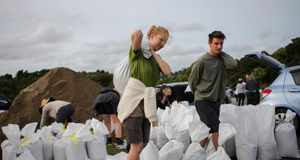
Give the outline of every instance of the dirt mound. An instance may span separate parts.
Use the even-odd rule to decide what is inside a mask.
[[[44,76],[37,81],[21,91],[17,97],[15,98],[13,103],[9,110],[4,112],[0,114],[0,127],[6,126],[9,124],[18,124],[21,130],[26,124],[33,122],[40,122],[41,116],[38,110],[40,106],[42,99],[52,97],[58,100],[62,100],[70,102],[75,106],[75,112],[72,117],[73,121],[80,119],[80,123],[85,123],[86,120],[91,118],[92,114],[92,106],[95,99],[98,95],[103,87],[98,83],[93,81],[79,73],[73,71],[67,68],[54,68]],[[0,135],[0,143],[7,138],[3,133],[1,128]],[[46,125],[48,125],[54,120],[50,120]],[[39,129],[39,123],[38,126]]]

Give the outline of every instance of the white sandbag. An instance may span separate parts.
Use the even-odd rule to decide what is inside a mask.
[[[200,121],[200,118],[196,110],[195,106],[190,106],[186,108],[186,111],[188,114],[193,116],[193,121]]]
[[[106,143],[104,136],[109,133],[109,132],[105,124],[94,118],[91,121],[91,126],[93,130],[93,138],[92,140],[87,142],[87,151],[89,158],[96,160],[99,160],[104,158],[107,156]]]
[[[156,127],[151,126],[153,125],[151,124],[150,132],[150,136],[149,140],[152,141],[156,146],[157,144],[157,127],[158,129],[157,125]]]
[[[66,130],[64,124],[62,123],[53,122],[51,125],[52,126],[52,130],[54,133],[55,137],[58,137],[56,138],[61,139],[64,132]]]
[[[52,135],[52,126],[44,126],[42,129],[43,132],[41,136],[42,145],[43,157],[44,160],[53,160],[54,158],[53,145],[56,141],[57,139],[56,137]]]
[[[236,151],[237,159],[242,160],[256,160],[257,154],[257,118],[256,109],[258,107],[251,105],[247,105],[249,106],[244,106],[236,107],[236,128],[237,132],[235,136],[236,147]]]
[[[35,131],[38,123],[37,122],[33,122],[33,123],[26,124],[22,129],[21,131],[21,135],[24,137],[21,141],[23,146],[29,149],[31,152],[33,156],[36,160],[43,160],[42,142],[40,139],[41,136],[43,132],[42,130],[37,130],[36,134]]]
[[[21,138],[21,132],[19,126],[20,125],[10,124],[8,126],[2,127],[2,130],[8,139],[8,140],[2,142],[1,146],[2,150],[2,159],[5,160],[35,160],[30,151],[30,150],[23,146],[22,146],[20,138]]]
[[[300,158],[299,152],[298,150],[297,137],[294,125],[290,123],[291,119],[292,121],[296,115],[296,113],[291,111],[292,110],[287,110],[286,117],[283,123],[278,125],[275,130],[276,139],[278,152],[280,157]]]
[[[54,160],[66,160],[65,145],[63,139],[59,139],[61,140],[57,140],[53,145],[54,151],[53,149],[54,155]]]
[[[161,120],[162,114],[166,111],[160,108],[157,108],[157,115],[159,124],[157,125],[161,125],[161,121],[163,120]]]
[[[99,160],[104,158],[108,155],[107,153],[105,140],[103,136],[97,136],[99,137],[94,137],[93,140],[87,142],[87,151],[89,158],[96,160]]]
[[[169,139],[169,142],[162,147],[159,152],[159,160],[181,160],[183,156],[183,152],[184,146],[181,142],[175,139],[176,132],[177,132],[172,125],[166,124],[165,126],[166,134]]]
[[[236,121],[236,117],[235,110],[236,106],[231,104],[222,104],[220,110],[220,115],[219,119],[221,123],[226,123],[230,124],[234,127],[235,127]],[[230,138],[230,139],[225,142],[224,147],[225,150],[229,157],[236,157],[236,151],[235,140],[235,136],[234,136]]]
[[[30,143],[30,145],[26,146],[25,147],[29,149],[35,159],[36,160],[43,160],[43,156],[42,145],[43,147],[42,143],[42,139],[41,141],[40,139],[34,143]]]
[[[126,160],[128,155],[128,154],[124,152],[121,152],[117,154],[112,156],[113,155],[108,155],[104,158],[107,160]]]
[[[220,123],[219,126],[219,131],[218,146],[219,144],[217,151],[207,157],[206,160],[231,160],[229,156],[227,154],[222,146],[226,143],[225,142],[236,134],[236,130],[232,125],[225,123]]]
[[[278,152],[277,150],[276,143],[274,135],[275,119],[275,106],[271,105],[257,105],[257,124],[258,130],[257,135],[258,141],[257,150],[258,148],[257,155],[257,159],[263,159],[261,160],[267,159],[278,160],[279,158]]]
[[[157,146],[159,147],[163,147],[169,140],[167,136],[166,137],[165,128],[162,126],[158,126],[157,129]]]
[[[125,88],[128,82],[130,75],[130,69],[129,60],[129,56],[126,56],[118,65],[115,69],[114,71],[113,78],[113,83],[116,89],[122,94],[123,94]]]
[[[161,121],[159,122],[161,127],[162,126],[164,126],[167,122],[168,124],[168,122],[170,118],[170,113],[171,111],[169,107],[166,107],[162,115],[161,116]]]
[[[92,140],[93,138],[92,134],[88,125],[82,125],[78,123],[69,123],[68,126],[67,130],[64,133],[62,137],[65,139],[65,148],[66,156],[67,160],[75,160],[73,159],[80,160],[85,160],[86,156],[87,158],[86,145],[85,147],[86,142]]]
[[[189,123],[193,121],[193,116],[188,114],[186,111],[187,110],[186,108],[182,106],[182,107],[185,110],[178,119],[180,119],[180,120],[175,128],[178,131],[176,135],[176,139],[184,144],[184,153],[185,153],[187,149],[191,142],[190,140],[189,129]]]
[[[206,158],[206,154],[205,149],[198,143],[201,141],[207,137],[208,137],[210,129],[204,123],[200,121],[194,121],[189,123],[189,132],[192,142],[189,146],[184,155],[182,160],[205,160]]]
[[[139,157],[140,157],[140,160],[158,160],[159,155],[159,151],[157,147],[153,142],[154,141],[149,141],[149,143],[147,145],[142,151]]]
[[[35,160],[35,159],[31,153],[30,150],[29,150],[25,147],[21,146],[19,147],[15,150],[12,150],[13,155],[11,158],[10,156],[8,160]]]
[[[212,138],[212,134],[209,134],[207,141],[204,148],[206,152],[206,157],[207,157],[215,152],[216,152],[216,150],[213,143]]]
[[[122,95],[129,79],[130,75],[130,71],[129,56],[126,56],[118,65],[115,69],[114,71],[113,78],[113,83],[116,89],[117,89]],[[149,59],[152,55],[150,51],[148,50],[150,49],[149,45],[149,41],[148,40],[144,40],[141,47],[144,57],[147,59]]]

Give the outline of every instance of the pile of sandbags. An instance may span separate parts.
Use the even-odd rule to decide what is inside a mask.
[[[241,160],[271,159],[275,160],[283,157],[300,158],[296,136],[295,127],[289,122],[297,115],[289,110],[288,110],[285,121],[275,127],[275,107],[270,105],[259,105],[255,106],[251,105],[238,107],[230,104],[221,105],[220,114],[219,139],[218,138],[219,148],[215,150],[212,140],[212,134],[209,134],[209,129],[200,119],[194,106],[188,106],[187,103],[179,104],[173,101],[172,109],[166,107],[165,111],[158,108],[157,113],[159,121],[158,126],[154,127],[151,126],[150,135],[150,141],[140,155],[140,160],[207,160],[230,159],[231,156]],[[3,133],[9,138],[1,144],[3,160],[98,160],[122,160],[127,158],[127,153],[122,152],[116,155],[107,155],[106,146],[106,135],[108,131],[105,125],[96,119],[87,120],[85,124],[77,123],[69,123],[66,128],[61,123],[54,123],[49,126],[45,126],[35,132],[37,123],[27,124],[21,131],[18,125],[9,124],[8,126],[2,127]],[[198,143],[208,137],[207,144],[203,147]]]
[[[69,123],[66,130],[61,123],[54,123],[49,126],[45,126],[35,132],[37,124],[37,122],[27,124],[21,131],[18,125],[10,124],[8,126],[2,127],[3,133],[9,138],[1,143],[2,153],[2,159],[5,160],[76,160],[93,160],[122,159],[126,159],[127,155],[128,154],[124,153],[112,156],[107,155],[106,144],[106,139],[105,135],[108,134],[108,130],[104,124],[96,119],[87,120],[85,124],[79,123]]]

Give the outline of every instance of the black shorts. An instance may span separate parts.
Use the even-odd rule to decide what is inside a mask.
[[[98,104],[96,107],[96,109],[98,113],[98,114],[102,115],[100,114],[114,114],[111,103],[109,101],[108,103]]]
[[[207,125],[210,129],[210,133],[213,133],[218,132],[220,120],[219,122],[220,107],[221,105],[221,100],[219,99],[215,102],[204,100],[197,100],[195,104],[196,109],[198,114],[200,117],[201,121]]]

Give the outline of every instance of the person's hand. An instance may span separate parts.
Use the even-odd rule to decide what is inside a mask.
[[[179,101],[181,102],[177,102],[180,104],[182,104],[182,101]]]
[[[151,43],[149,43],[150,50],[149,48],[149,50],[152,55],[154,51],[153,48],[153,47]]]

